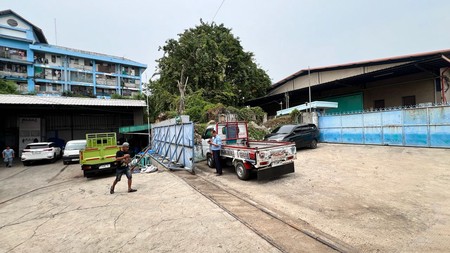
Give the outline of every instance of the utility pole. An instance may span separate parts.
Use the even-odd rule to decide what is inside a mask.
[[[57,31],[56,18],[54,18],[54,22],[55,34],[55,45],[58,45],[57,38]]]
[[[311,112],[311,81],[310,70],[310,66],[308,66],[308,80],[309,96],[309,112]]]

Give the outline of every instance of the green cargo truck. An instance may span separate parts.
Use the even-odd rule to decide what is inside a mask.
[[[100,172],[115,171],[116,167],[115,156],[116,158],[116,152],[121,149],[117,144],[116,133],[93,133],[91,134],[86,134],[86,148],[80,151],[80,160],[81,168],[85,177],[90,177]]]

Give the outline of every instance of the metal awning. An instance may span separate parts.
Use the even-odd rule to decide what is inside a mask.
[[[151,126],[152,125],[145,124],[144,125],[128,126],[120,127],[119,129],[119,133],[126,134],[132,133],[135,134],[140,134],[136,132],[148,131]],[[149,134],[147,133],[139,133],[142,134]]]
[[[338,108],[338,104],[337,102],[319,101],[314,101],[310,103],[307,103],[296,106],[281,110],[277,111],[277,116],[285,115],[290,113],[294,110],[296,109],[300,111],[304,111],[310,109],[331,109]]]

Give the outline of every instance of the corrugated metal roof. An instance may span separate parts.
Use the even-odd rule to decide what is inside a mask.
[[[145,101],[141,100],[119,99],[109,99],[89,98],[67,97],[53,97],[30,95],[12,95],[0,94],[0,104],[17,105],[61,105],[84,106],[101,106],[124,107],[146,107]]]
[[[421,53],[399,56],[363,61],[335,65],[320,67],[316,67],[308,69],[304,69],[300,70],[293,74],[275,83],[268,89],[272,90],[299,76],[308,74],[308,71],[312,73],[314,72],[334,70],[337,69],[343,69],[353,67],[376,65],[390,63],[398,63],[405,64],[409,63],[413,61],[425,59],[425,58],[439,56],[450,53],[450,49],[444,49],[446,50],[441,50]]]
[[[102,57],[102,60],[107,61],[112,61],[117,60],[126,62],[126,64],[137,66],[144,68],[148,68],[146,64],[141,63],[122,57],[105,54],[88,51],[77,49],[42,43],[36,43],[32,45],[30,45],[30,48],[34,50],[48,52],[52,52],[56,50],[60,51],[64,51],[64,54],[66,54],[70,55],[74,53],[77,54],[75,53],[81,54],[88,58],[95,58],[95,56]],[[60,52],[55,52],[58,53],[62,53]]]

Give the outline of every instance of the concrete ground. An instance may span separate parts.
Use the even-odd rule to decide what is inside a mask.
[[[109,189],[114,177],[102,177],[95,179],[83,179],[79,164],[65,166],[59,161],[53,164],[42,164],[26,167],[17,164],[11,168],[0,168],[0,244],[0,252],[280,252],[226,212],[194,190],[173,173],[166,171],[147,174],[134,174],[134,186],[139,190],[134,193],[127,193],[126,180],[125,176],[118,184],[114,195],[109,194]]]
[[[316,150],[306,149],[299,150],[295,164],[296,172],[268,182],[259,182],[255,180],[246,182],[238,180],[232,168],[226,169],[223,177],[210,177],[208,172],[204,174],[222,187],[239,191],[242,195],[275,212],[309,224],[323,232],[342,240],[361,252],[450,252],[450,150],[444,149],[328,144],[320,144]]]
[[[60,162],[24,167],[17,164],[12,168],[0,168],[0,252],[180,252],[280,252],[260,236],[189,185],[179,177],[181,172],[174,173],[166,171],[149,174],[134,174],[134,185],[139,191],[135,193],[126,193],[125,179],[118,184],[114,195],[108,194],[113,177],[84,179],[77,164],[66,166]],[[222,177],[214,177],[212,169],[203,169],[197,176],[247,200],[275,215],[298,223],[306,224],[329,236],[344,242],[360,252],[448,252],[450,248],[450,151],[441,149],[326,144],[320,144],[316,150],[304,149],[297,151],[296,172],[268,182],[238,180],[232,168],[226,168]]]

